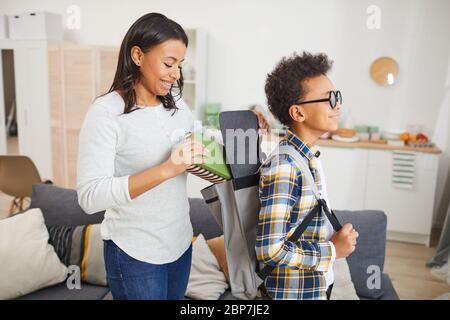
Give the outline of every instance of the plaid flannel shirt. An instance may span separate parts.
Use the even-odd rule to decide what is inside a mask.
[[[291,157],[287,155],[280,155],[279,157],[275,157],[261,168],[259,191],[261,205],[255,249],[261,269],[265,264],[277,266],[265,281],[266,290],[273,299],[326,299],[326,293],[327,287],[324,274],[332,264],[334,257],[334,248],[330,241],[325,241],[326,216],[322,215],[314,217],[298,241],[292,242],[287,240],[310,211],[317,209],[318,203],[311,189],[305,182],[304,175]],[[309,147],[289,130],[285,137],[280,141],[280,145],[293,145],[300,154],[308,159],[309,165],[319,191],[322,189],[315,160],[315,147]]]

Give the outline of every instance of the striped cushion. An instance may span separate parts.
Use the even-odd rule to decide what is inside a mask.
[[[62,263],[67,266],[76,265],[80,267],[82,281],[87,283],[107,286],[105,267],[103,253],[103,241],[100,232],[100,224],[89,225],[82,226],[65,226],[61,225],[55,226],[47,226],[49,234],[49,243],[54,247],[56,252]]]

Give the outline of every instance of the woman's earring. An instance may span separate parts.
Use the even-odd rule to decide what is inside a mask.
[[[135,62],[137,66],[140,66],[140,63],[139,62]]]

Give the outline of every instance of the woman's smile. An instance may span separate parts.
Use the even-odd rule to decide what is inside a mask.
[[[168,91],[169,90],[170,90],[173,84],[173,82],[172,82],[161,80],[161,84],[164,89]]]

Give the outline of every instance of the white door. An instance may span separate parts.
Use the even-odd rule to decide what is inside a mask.
[[[50,134],[49,111],[48,67],[47,46],[46,41],[23,41],[16,45],[14,52],[16,91],[17,115],[19,147],[19,153],[27,156],[31,158],[37,167],[42,179],[52,179],[51,144]]]

